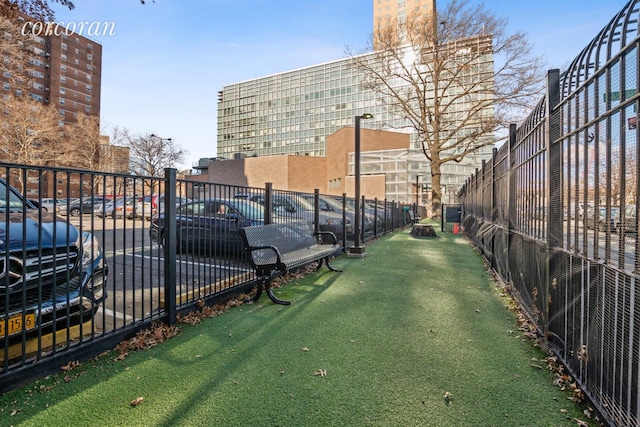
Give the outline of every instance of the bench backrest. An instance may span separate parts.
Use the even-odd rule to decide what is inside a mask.
[[[314,231],[310,224],[304,221],[295,221],[297,222],[280,223],[256,226],[244,227],[242,233],[245,245],[249,247],[268,245],[276,246],[282,253],[288,252],[318,244]]]
[[[299,249],[307,248],[318,244],[316,237],[314,235],[314,230],[308,222],[303,221],[295,222],[282,223],[245,227],[241,231],[241,235],[246,248],[252,247],[273,245],[283,254],[289,253]],[[252,251],[252,260],[255,264],[262,265],[276,263],[276,258],[272,251],[268,250]]]

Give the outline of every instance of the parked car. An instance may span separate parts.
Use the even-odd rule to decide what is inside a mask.
[[[0,279],[0,298],[3,302],[0,306],[0,347],[8,338],[9,344],[21,341],[24,333],[27,339],[56,330],[60,330],[91,319],[100,302],[106,298],[105,284],[108,270],[100,244],[92,234],[85,232],[81,233],[77,228],[49,212],[44,212],[36,208],[18,192],[0,179],[0,269],[2,273]]]
[[[132,196],[127,197],[120,197],[114,200],[109,201],[103,204],[102,203],[95,205],[94,214],[101,217],[123,218],[125,216],[132,217],[134,210],[136,198]]]
[[[147,195],[143,199],[136,202],[134,210],[137,217],[143,217],[149,221],[155,214],[164,212],[164,195]],[[192,202],[191,200],[185,197],[176,197],[176,207]]]
[[[292,221],[300,220],[307,221],[312,224],[314,220],[314,204],[310,202],[300,194],[290,193],[284,194],[274,194],[272,197],[272,204],[274,213],[284,219]],[[320,231],[329,231],[334,233],[338,239],[342,239],[343,231],[342,213],[320,210],[319,227]],[[248,199],[259,203],[263,206],[265,201],[264,194],[249,194]],[[347,235],[353,232],[352,224],[347,217],[346,229],[347,227]],[[241,193],[233,197],[236,199],[246,199]]]
[[[28,200],[37,208],[43,209],[45,211],[53,211],[53,208],[55,199],[51,198],[41,198],[43,199],[35,198],[29,198]]]
[[[636,213],[636,204],[629,204],[625,206],[624,217],[623,219],[620,215],[615,218],[615,227],[618,232],[632,233],[636,234],[638,230],[638,221]]]
[[[375,222],[379,231],[385,228],[384,220],[385,218],[385,212],[386,210],[387,226],[388,228],[392,227],[391,223],[391,219],[393,216],[393,210],[389,208],[384,206],[384,203],[378,202],[377,205],[373,202],[369,201],[365,201],[362,208],[365,212],[365,215],[369,215],[373,222],[377,215]],[[355,199],[349,197],[346,201],[347,207],[352,210],[355,210]],[[338,203],[342,204],[342,202],[338,199]]]
[[[93,196],[95,197],[90,197],[79,199],[76,201],[61,205],[57,206],[57,213],[61,215],[72,216],[76,217],[85,214],[89,214],[93,213],[98,204],[103,204],[107,203],[111,200],[105,197],[99,196]]]
[[[616,224],[619,213],[619,207],[611,207],[609,216],[607,219],[607,208],[602,206],[598,208],[590,207],[586,210],[585,219],[585,226],[589,229],[594,229],[600,231],[605,231],[609,230],[612,232],[616,232]]]
[[[177,247],[179,252],[186,251],[210,253],[217,252],[230,254],[237,256],[245,253],[239,231],[243,227],[264,224],[264,211],[262,205],[248,200],[236,199],[207,199],[184,204],[178,207],[176,214],[176,229]],[[151,220],[149,232],[151,240],[163,245],[165,241],[165,224],[164,213],[155,214]]]
[[[342,215],[343,207],[342,203],[330,197],[320,195],[319,198],[319,207],[321,211],[338,213],[338,215]],[[347,203],[346,208],[347,236],[350,238],[354,238],[353,232],[354,234],[353,226],[355,223],[355,213],[354,209],[349,207]],[[365,234],[372,234],[374,231],[374,216],[367,210],[365,210],[364,221],[361,226]],[[315,205],[315,195],[311,194],[301,194],[301,196],[311,203]]]

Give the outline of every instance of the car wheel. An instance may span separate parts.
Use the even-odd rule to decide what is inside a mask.
[[[74,208],[70,210],[70,215],[76,217],[80,216],[80,209],[78,208]]]

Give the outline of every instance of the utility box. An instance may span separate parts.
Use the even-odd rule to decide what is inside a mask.
[[[448,223],[458,223],[458,225],[461,221],[461,205],[452,205],[450,206],[446,206],[445,209],[445,221]]]

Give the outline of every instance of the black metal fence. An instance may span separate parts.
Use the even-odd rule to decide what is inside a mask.
[[[263,189],[178,180],[174,169],[167,169],[163,178],[111,174],[67,169],[0,164],[0,391],[4,391],[69,362],[99,354],[157,321],[175,324],[178,313],[193,310],[201,300],[210,303],[252,290],[254,274],[245,256],[238,231],[240,227],[278,221],[311,221],[320,229],[333,231],[348,248],[354,237],[354,214],[348,198],[277,190],[267,183]],[[407,223],[403,210],[397,203],[362,199],[362,241],[369,240]]]
[[[638,34],[639,1],[630,1],[581,53],[563,74],[554,69],[547,74],[547,94],[520,127],[511,126],[509,143],[494,151],[494,157],[472,176],[461,190],[464,228],[503,280],[511,285],[543,336],[610,425],[627,426],[640,424],[640,310],[639,269],[638,207],[640,177],[638,167],[640,130],[636,125],[640,98],[637,91],[640,81],[638,56],[640,45]]]

